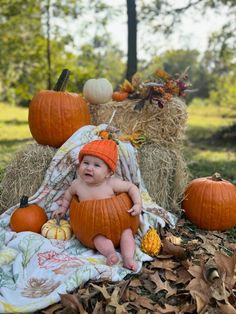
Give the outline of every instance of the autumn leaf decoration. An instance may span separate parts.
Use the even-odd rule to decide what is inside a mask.
[[[129,141],[135,148],[139,148],[144,144],[148,142],[148,138],[143,131],[136,131],[131,134],[115,134],[106,130],[103,130],[99,132],[99,136],[103,139],[111,139],[117,142],[119,141],[117,140],[124,141]]]
[[[142,80],[141,76],[137,73],[134,74],[131,82],[125,80],[120,86],[120,92],[126,92],[128,95],[128,99],[138,100],[134,108],[135,109],[141,111],[144,107],[146,103],[156,106],[162,109],[166,103],[172,100],[173,97],[185,97],[186,93],[196,91],[188,89],[191,85],[188,80],[188,74],[189,66],[182,74],[178,74],[178,73],[173,76],[161,69],[158,69],[152,74],[148,80]]]

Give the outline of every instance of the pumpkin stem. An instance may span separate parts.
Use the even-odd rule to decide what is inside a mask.
[[[218,173],[214,173],[212,176],[212,180],[215,181],[223,181],[223,179],[222,179],[220,174]]]
[[[23,195],[21,198],[20,203],[20,208],[23,208],[28,207],[28,196]]]
[[[57,225],[60,226],[60,218],[57,214],[55,217]]]
[[[63,69],[63,71],[61,73],[60,77],[59,77],[55,86],[53,89],[55,91],[65,91],[65,89],[66,89],[69,78],[71,72],[67,69]]]

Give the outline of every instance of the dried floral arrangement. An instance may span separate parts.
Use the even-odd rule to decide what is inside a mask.
[[[173,76],[161,69],[157,69],[152,75],[149,80],[142,80],[140,75],[137,73],[133,75],[131,82],[125,80],[120,86],[120,93],[126,93],[128,99],[137,100],[141,99],[136,104],[134,109],[140,110],[148,103],[158,106],[159,108],[163,108],[166,102],[170,102],[173,97],[182,97],[186,96],[186,92],[194,91],[188,88],[192,86],[189,81],[188,72],[189,68],[186,68],[184,72],[180,74],[176,74]]]

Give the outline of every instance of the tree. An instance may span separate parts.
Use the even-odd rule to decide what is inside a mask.
[[[127,0],[127,6],[128,26],[128,50],[127,65],[127,69],[126,78],[130,81],[132,77],[135,72],[137,72],[137,24],[136,11],[136,7],[135,0]]]
[[[114,78],[116,72],[118,76],[124,69],[123,61],[121,62],[122,55],[121,51],[112,45],[111,38],[106,28],[108,19],[111,15],[110,11],[110,7],[105,5],[103,1],[90,2],[84,1],[67,0],[63,2],[59,0],[37,0],[33,2],[30,0],[19,0],[15,1],[5,0],[0,12],[0,40],[1,44],[0,55],[0,78],[1,100],[26,104],[36,91],[43,89],[50,89],[55,83],[56,79],[63,68],[68,68],[72,71],[71,80],[71,87],[78,89],[83,83],[85,78],[91,78],[90,74],[96,76],[99,74]],[[80,60],[78,56],[84,60],[88,59],[83,48],[84,44],[80,43],[76,44],[76,37],[70,34],[71,31],[69,27],[62,30],[61,18],[65,22],[69,23],[88,10],[94,14],[93,19],[99,21],[96,25],[89,20],[82,20],[77,31],[79,34],[79,41],[83,35],[87,39],[87,45],[91,47],[93,59],[88,67],[94,66],[95,70],[86,76],[87,70],[84,66],[89,63],[84,62],[84,65],[79,65]],[[110,56],[114,56],[113,63]],[[117,69],[113,68],[116,64]]]

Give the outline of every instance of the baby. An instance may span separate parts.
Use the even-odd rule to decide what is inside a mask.
[[[112,140],[102,139],[104,140],[97,140],[87,143],[81,150],[79,154],[79,166],[78,171],[79,177],[72,182],[71,186],[67,189],[63,198],[62,204],[57,210],[53,212],[53,217],[57,216],[61,217],[64,216],[70,205],[73,195],[77,195],[80,201],[95,199],[109,198],[115,195],[123,192],[127,192],[132,200],[133,206],[128,211],[129,214],[133,216],[140,215],[142,207],[142,202],[139,190],[136,185],[130,182],[122,180],[113,176],[116,168],[118,155],[117,148],[117,144]],[[138,264],[134,259],[135,245],[135,240],[131,228],[128,228],[124,230],[123,229],[120,240],[120,249],[124,267],[137,272]],[[93,239],[94,245],[97,250],[107,258],[107,265],[112,266],[118,262],[118,257],[114,245],[111,240],[100,234],[98,234]]]

